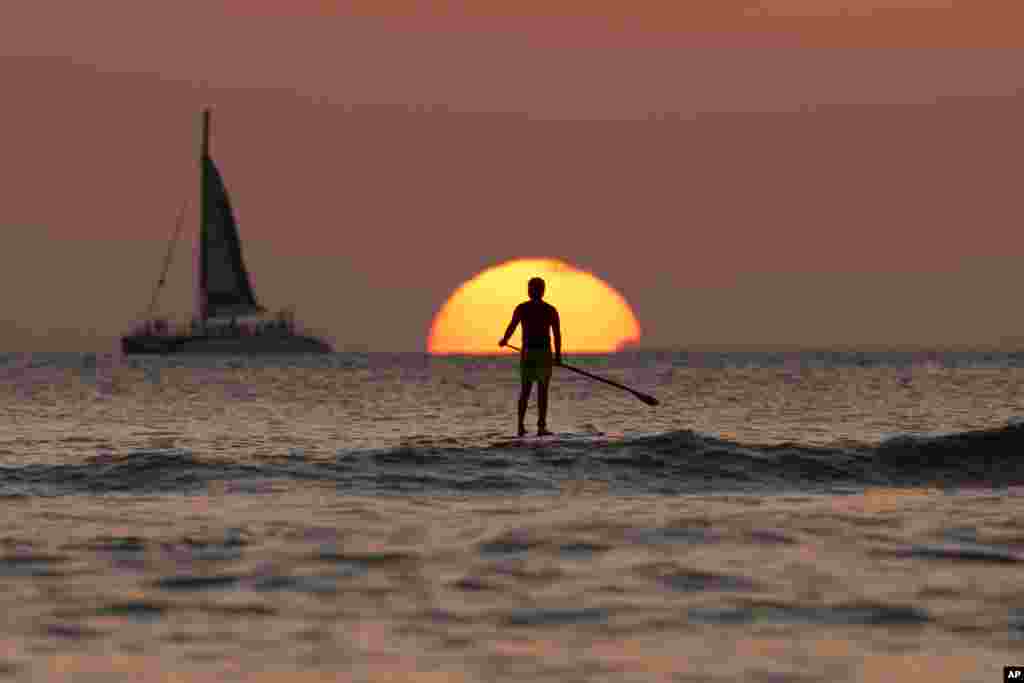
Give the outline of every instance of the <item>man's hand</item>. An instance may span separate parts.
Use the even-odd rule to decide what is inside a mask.
[[[498,345],[499,347],[503,347],[507,345],[507,339],[505,338],[501,338],[503,339],[499,340]]]

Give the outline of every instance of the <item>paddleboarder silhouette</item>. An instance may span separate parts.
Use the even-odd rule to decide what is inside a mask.
[[[529,300],[519,304],[515,309],[511,320],[499,344],[500,348],[506,346],[517,325],[522,324],[522,348],[520,354],[521,390],[518,406],[518,435],[526,435],[525,416],[533,383],[538,384],[538,436],[552,434],[547,429],[548,392],[553,366],[561,363],[561,337],[559,315],[556,308],[543,300],[545,281],[538,276],[527,281]],[[554,337],[554,354],[552,354],[551,339],[552,332]]]

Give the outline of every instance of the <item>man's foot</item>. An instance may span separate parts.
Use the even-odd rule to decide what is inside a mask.
[[[554,434],[550,431],[545,428],[547,427],[538,427],[537,436],[544,436],[551,435]]]
[[[518,436],[521,437],[525,436],[527,434],[527,430],[524,426],[520,425],[518,428]]]

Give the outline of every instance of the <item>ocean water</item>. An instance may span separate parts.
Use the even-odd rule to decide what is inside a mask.
[[[1024,423],[1024,354],[641,353],[566,357],[569,363],[656,396],[661,404],[650,408],[628,393],[563,370],[555,370],[548,421],[556,439],[517,441],[514,435],[518,380],[514,358],[431,358],[422,354],[359,354],[265,359],[131,358],[98,354],[7,354],[0,357],[0,500],[6,511],[0,536],[0,676],[21,680],[366,680],[454,681],[905,680],[989,681],[1018,660],[1024,626],[1024,589],[1017,587],[1024,555]]]

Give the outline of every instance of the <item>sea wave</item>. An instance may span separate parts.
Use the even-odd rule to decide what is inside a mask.
[[[935,435],[896,435],[876,444],[848,444],[820,447],[792,443],[767,445],[745,444],[688,430],[629,436],[597,433],[564,434],[544,439],[505,439],[483,444],[453,445],[451,439],[378,449],[340,449],[330,456],[308,455],[296,448],[286,457],[275,459],[249,457],[243,452],[210,456],[184,449],[145,449],[99,455],[77,464],[0,466],[0,496],[27,495],[197,493],[215,488],[228,493],[258,493],[272,490],[275,482],[319,481],[347,492],[385,494],[504,494],[549,493],[563,490],[567,483],[596,482],[610,492],[626,494],[719,492],[848,491],[874,486],[1006,487],[1024,484],[1024,425],[1016,420],[1003,428]]]

